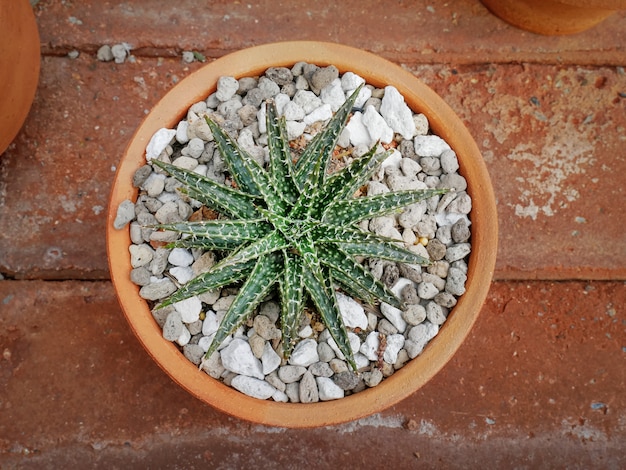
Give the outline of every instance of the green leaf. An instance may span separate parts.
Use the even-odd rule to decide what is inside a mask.
[[[360,85],[344,103],[329,121],[324,130],[317,134],[308,145],[296,163],[296,170],[295,179],[299,188],[303,188],[306,180],[312,176],[319,181],[323,180],[323,176],[327,170],[328,164],[335,146],[338,138],[345,126],[350,113],[361,89],[364,85]],[[321,172],[321,176],[312,174]]]
[[[284,265],[284,275],[279,278],[281,309],[282,338],[284,357],[288,359],[296,342],[298,332],[297,330],[304,308],[304,291],[303,268],[302,258],[292,253],[283,251]]]
[[[254,266],[255,260],[248,260],[244,262],[218,266],[216,264],[211,270],[200,275],[190,281],[169,297],[157,306],[157,308],[162,308],[175,303],[203,293],[212,290],[237,282],[249,274]]]
[[[367,182],[372,176],[379,164],[383,161],[390,155],[390,151],[376,153],[377,146],[374,146],[371,150],[360,158],[355,159],[352,163],[328,178],[324,187],[320,189],[315,205],[315,216],[319,218],[327,207],[335,202],[352,196],[358,188]]]
[[[218,266],[233,264],[239,264],[259,257],[265,255],[287,248],[290,245],[283,235],[279,231],[275,230],[262,238],[248,245],[242,247],[218,263]]]
[[[429,198],[438,195],[446,193],[448,189],[425,189],[421,190],[411,190],[385,193],[372,196],[337,201],[328,207],[325,211],[322,219],[325,223],[334,224],[341,226],[347,226],[362,220],[377,217],[391,212],[398,211],[402,208],[412,204]]]
[[[267,101],[267,108],[266,119],[270,165],[270,178],[274,187],[277,191],[279,197],[289,204],[293,204],[299,196],[299,191],[293,177],[294,170],[287,135],[285,120],[284,118],[278,118],[275,105],[273,101]]]
[[[157,166],[182,183],[187,187],[187,192],[191,197],[208,206],[217,208],[219,210],[238,218],[253,218],[258,217],[258,213],[255,207],[255,205],[259,200],[253,196],[220,184],[208,178],[170,164],[156,160],[152,160],[153,165]]]
[[[204,357],[207,360],[224,340],[231,334],[242,324],[265,297],[269,290],[278,279],[283,268],[281,255],[273,252],[273,254],[261,256],[256,263],[252,271],[236,296],[221,322],[210,346]]]
[[[350,256],[334,245],[321,244],[317,246],[320,263],[330,267],[334,270],[339,271],[355,285],[368,292],[373,296],[385,302],[398,308],[401,308],[401,303],[393,293],[382,283],[373,276],[367,269],[357,262]]]

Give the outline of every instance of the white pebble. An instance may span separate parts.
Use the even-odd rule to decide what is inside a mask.
[[[368,324],[367,317],[363,308],[360,304],[350,297],[338,292],[336,295],[338,305],[345,326],[349,328],[359,328],[363,330],[367,329]]]
[[[225,76],[218,78],[216,97],[219,101],[224,102],[230,100],[234,96],[237,91],[239,87],[239,83],[234,77]]]
[[[394,334],[388,336],[385,350],[383,356],[384,361],[390,364],[394,364],[397,360],[399,351],[403,348],[405,340],[404,336],[400,334]]]
[[[320,401],[326,401],[339,399],[344,397],[344,390],[342,389],[332,381],[332,379],[324,377],[318,377],[314,380],[316,380]]]
[[[269,342],[266,342],[264,348],[263,353],[261,358],[263,375],[266,375],[274,371],[280,366],[281,362],[281,358],[274,350],[271,346]]]
[[[419,135],[414,138],[414,148],[417,155],[421,157],[438,157],[443,154],[443,151],[450,150],[450,146],[441,137],[434,135]]]
[[[191,334],[187,328],[183,327],[182,333],[176,341],[180,346],[184,346],[189,343],[189,342],[191,338]]]
[[[175,134],[177,142],[181,144],[185,144],[189,142],[189,138],[187,134],[187,131],[189,127],[189,124],[187,120],[181,120],[177,126],[176,130],[176,134]]]
[[[189,266],[193,263],[194,259],[192,254],[186,249],[182,248],[173,248],[168,257],[168,262],[175,266],[185,267]]]
[[[263,379],[263,370],[261,362],[253,354],[248,342],[240,338],[234,338],[221,352],[222,362],[225,368],[232,372],[243,375]]]
[[[175,277],[179,284],[185,284],[194,278],[194,273],[191,267],[181,267],[175,266],[169,270],[170,274]]]
[[[360,348],[360,352],[370,361],[374,361],[378,360],[378,351],[380,343],[379,334],[378,332],[374,331],[369,333],[366,339],[363,343]]]
[[[333,112],[336,112],[346,100],[344,92],[342,88],[341,79],[337,78],[328,85],[321,90],[320,95],[322,102],[329,105]]]
[[[306,125],[304,122],[294,121],[287,121],[286,126],[289,141],[295,139],[303,134],[306,127]]]
[[[364,115],[363,113],[362,121],[368,132],[372,143],[379,141],[386,144],[391,142],[394,136],[394,132],[392,128],[388,126],[383,117],[378,113],[374,107],[370,105],[366,109]]]
[[[305,339],[297,344],[290,356],[289,360],[289,364],[297,366],[307,367],[312,364],[319,361],[319,356],[317,350],[317,342],[313,339]]]
[[[402,333],[406,330],[407,324],[403,318],[401,310],[388,304],[383,302],[380,306],[381,312],[385,318],[390,321],[393,326],[400,332]]]
[[[303,122],[307,125],[313,124],[315,122],[321,121],[325,121],[331,118],[333,114],[330,104],[323,104],[323,105],[315,109],[305,116]]]
[[[363,146],[367,147],[371,146],[372,140],[370,136],[368,131],[363,122],[363,113],[356,111],[352,116],[348,122],[346,126],[350,136],[350,142],[354,147]]]
[[[197,321],[199,318],[200,313],[202,309],[202,305],[200,300],[196,295],[187,299],[177,302],[173,304],[175,310],[179,312],[184,323],[191,323]]]
[[[245,394],[254,398],[265,400],[273,396],[277,391],[277,389],[263,380],[243,375],[237,375],[231,382],[231,386],[237,390]]]
[[[404,139],[411,139],[415,134],[415,124],[413,120],[413,114],[404,101],[404,98],[394,86],[386,86],[384,95],[381,104],[380,113],[385,119],[388,125],[397,133],[401,134]]]
[[[146,148],[146,160],[150,161],[159,157],[159,156],[171,142],[176,135],[176,130],[171,129],[161,128],[153,135],[148,144]]]
[[[341,78],[341,85],[343,90],[347,93],[353,92],[359,86],[364,83],[365,83],[365,79],[356,74],[352,72],[345,72]]]
[[[149,245],[145,244],[139,245],[130,245],[129,250],[131,257],[131,266],[135,268],[147,265],[152,260],[154,255],[154,251]]]

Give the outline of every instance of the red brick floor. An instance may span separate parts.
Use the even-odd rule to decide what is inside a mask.
[[[588,32],[569,37],[543,37],[516,30],[490,15],[477,0],[438,2],[413,1],[217,2],[146,0],[141,2],[40,0],[35,7],[42,43],[42,68],[38,93],[24,128],[0,161],[0,290],[0,468],[297,468],[376,467],[403,468],[626,468],[626,254],[624,187],[626,168],[626,13],[618,13]],[[495,280],[475,329],[450,363],[424,388],[380,415],[338,427],[295,431],[260,427],[228,417],[196,401],[164,375],[129,332],[108,279],[104,240],[104,213],[114,169],[136,125],[162,94],[201,64],[182,64],[181,51],[198,50],[211,59],[254,44],[297,39],[329,40],[363,48],[401,64],[437,91],[467,124],[486,160],[497,196],[500,234]],[[130,43],[136,62],[120,64],[98,62],[94,55],[100,44]],[[80,57],[71,60],[66,53],[77,50]]]

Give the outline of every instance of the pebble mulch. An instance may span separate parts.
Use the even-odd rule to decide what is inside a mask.
[[[375,386],[422,352],[427,343],[436,335],[465,289],[467,262],[470,252],[470,214],[472,203],[454,151],[445,141],[429,132],[428,117],[411,112],[398,90],[391,86],[381,89],[368,85],[362,89],[349,122],[339,139],[337,167],[363,155],[375,143],[394,150],[362,192],[369,195],[396,190],[442,187],[452,189],[448,194],[409,206],[400,214],[379,217],[360,223],[362,229],[403,241],[407,247],[433,261],[427,268],[378,260],[363,260],[373,274],[390,287],[407,305],[404,312],[386,304],[368,307],[338,291],[337,298],[359,370],[355,374],[314,313],[308,311],[301,324],[300,339],[288,361],[281,356],[279,321],[280,307],[274,297],[261,304],[256,315],[227,340],[208,360],[202,361],[220,321],[236,294],[236,286],[208,292],[152,313],[167,340],[177,343],[185,356],[208,374],[253,397],[285,402],[313,402],[338,399]],[[289,68],[269,68],[262,77],[220,77],[216,92],[191,107],[176,129],[160,129],[147,147],[147,163],[136,172],[133,184],[141,190],[137,200],[120,204],[114,226],[120,230],[130,222],[132,281],[140,287],[140,295],[152,304],[170,295],[181,285],[212,267],[219,254],[166,247],[178,235],[147,228],[158,223],[170,223],[200,216],[208,210],[177,191],[181,184],[152,168],[150,161],[156,157],[222,182],[230,179],[203,116],[208,115],[230,133],[261,165],[267,161],[267,137],[265,133],[265,99],[274,98],[279,114],[284,115],[293,149],[301,148],[364,80],[350,71],[340,76],[335,66],[321,67],[301,62]]]

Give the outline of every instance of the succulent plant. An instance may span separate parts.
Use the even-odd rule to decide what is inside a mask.
[[[234,183],[229,186],[161,161],[153,160],[153,164],[183,183],[182,192],[201,203],[218,211],[222,215],[219,219],[158,225],[159,229],[178,232],[183,236],[170,247],[200,248],[224,253],[224,257],[208,271],[189,281],[156,308],[161,308],[213,289],[242,282],[238,293],[222,320],[205,357],[209,357],[229,335],[243,323],[276,284],[280,299],[283,354],[288,358],[298,338],[297,331],[307,300],[311,301],[330,334],[353,369],[357,367],[335,295],[336,285],[353,297],[369,303],[379,300],[400,308],[402,303],[354,257],[377,258],[412,264],[427,264],[428,260],[401,246],[402,242],[361,230],[355,223],[382,215],[446,191],[441,188],[392,192],[371,196],[353,197],[357,190],[369,180],[389,152],[377,152],[378,145],[340,170],[330,174],[328,168],[338,137],[345,126],[359,91],[360,86],[332,117],[325,128],[312,139],[294,163],[289,145],[284,118],[279,118],[272,100],[267,102],[267,127],[269,158],[267,169],[263,168],[211,119],[207,120],[220,153],[227,164]]]

